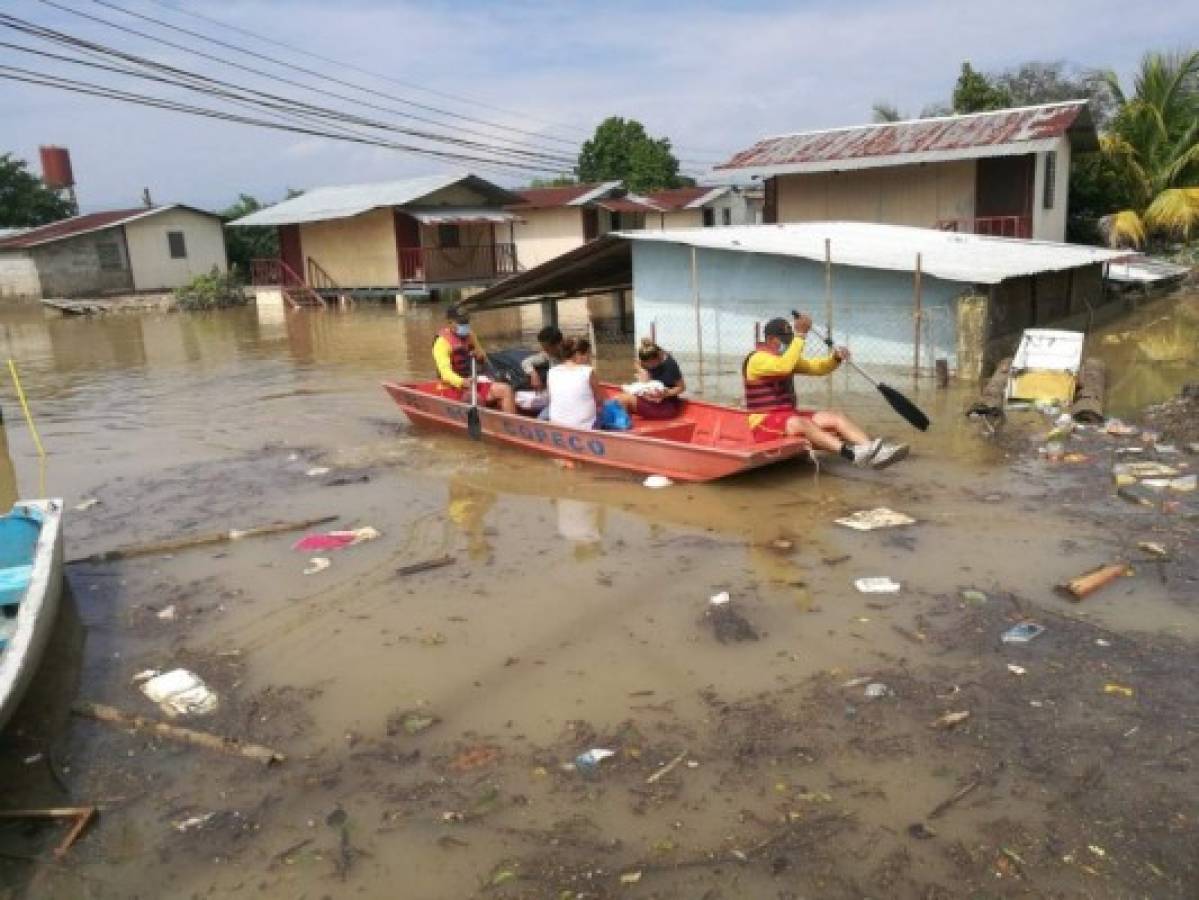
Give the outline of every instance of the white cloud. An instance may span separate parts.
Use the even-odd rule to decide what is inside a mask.
[[[982,70],[996,70],[1033,59],[1063,59],[1085,66],[1110,66],[1127,76],[1145,49],[1174,49],[1180,35],[1199,35],[1199,7],[1092,0],[955,3],[927,0],[888,4],[873,2],[664,5],[558,3],[452,4],[275,0],[254,3],[190,3],[186,8],[364,68],[522,113],[463,105],[280,48],[264,50],[335,79],[364,83],[386,94],[517,127],[541,129],[543,121],[568,123],[577,137],[610,113],[636,117],[654,133],[670,136],[685,158],[726,154],[766,134],[865,121],[875,100],[887,100],[910,112],[948,96],[963,58]],[[222,207],[243,191],[274,200],[289,186],[362,181],[463,166],[378,149],[260,130],[0,82],[3,149],[35,161],[38,143],[61,143],[71,148],[83,203],[92,207],[134,202],[147,184],[158,198]],[[10,13],[276,93],[295,94],[297,89],[217,66],[80,20],[28,0],[6,3]],[[117,0],[137,10],[241,45],[254,40],[166,10],[145,0]],[[309,83],[314,80],[177,34],[169,39]],[[310,94],[310,101],[383,118],[389,114]],[[88,11],[149,31],[154,29],[97,6]],[[0,52],[5,63],[50,69],[6,51]],[[346,94],[350,89],[324,79],[323,89]],[[372,104],[394,106],[387,98],[370,97]]]

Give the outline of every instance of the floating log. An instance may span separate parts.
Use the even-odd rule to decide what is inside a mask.
[[[401,576],[407,576],[450,565],[456,561],[455,557],[448,555],[403,566],[397,569],[397,574]]]
[[[1011,367],[1012,358],[1008,357],[1000,361],[992,375],[983,389],[980,398],[973,402],[967,411],[967,415],[1004,416],[1004,410],[1006,389]]]
[[[1119,562],[1112,564],[1101,566],[1058,586],[1058,591],[1071,599],[1079,601],[1128,573],[1129,567],[1128,563]]]
[[[1105,422],[1103,410],[1106,387],[1106,365],[1099,359],[1085,359],[1080,368],[1074,402],[1071,408],[1071,414],[1075,422],[1097,424]]]
[[[330,523],[337,520],[338,516],[330,515],[322,517],[291,522],[279,522],[242,530],[236,529],[197,535],[116,549],[70,560],[67,564],[95,563],[170,552],[201,546],[284,532],[300,530]]]
[[[248,758],[270,765],[286,761],[285,755],[265,746],[160,722],[129,713],[107,705],[82,701],[71,707],[74,714],[99,721],[149,732],[178,742]]]

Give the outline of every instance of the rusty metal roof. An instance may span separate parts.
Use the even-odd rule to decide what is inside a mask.
[[[687,187],[657,191],[649,194],[647,199],[655,205],[666,211],[674,211],[700,208],[706,204],[722,196],[731,189],[728,185],[714,186],[705,186]]]
[[[515,192],[521,197],[522,202],[509,208],[517,209],[579,207],[611,193],[621,187],[620,180],[595,183],[586,183],[551,187],[522,189]]]
[[[1052,149],[1062,136],[1068,136],[1074,150],[1097,150],[1097,135],[1085,100],[1081,100],[971,114],[798,133],[766,138],[715,168],[765,176],[782,174],[872,168],[914,163],[1020,154]]]
[[[73,217],[23,231],[17,234],[0,239],[0,250],[10,250],[23,249],[79,236],[88,233],[125,224],[125,223],[171,210],[183,208],[199,214],[219,218],[216,214],[182,204],[173,204],[168,206],[148,208],[144,207],[98,212]]]

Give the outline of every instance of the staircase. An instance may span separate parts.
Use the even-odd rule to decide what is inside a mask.
[[[254,259],[251,266],[252,283],[256,286],[271,286],[280,288],[285,301],[290,308],[315,307],[325,308],[327,304],[323,297],[281,259]]]
[[[339,285],[313,257],[307,257],[307,283],[318,295],[333,294],[338,301],[339,305],[344,306],[352,305],[353,297]]]

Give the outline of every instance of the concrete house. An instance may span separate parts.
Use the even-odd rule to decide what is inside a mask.
[[[1064,242],[1071,155],[1098,149],[1098,137],[1085,100],[980,113],[789,134],[761,140],[714,170],[763,178],[765,185],[764,221],[771,223],[842,220],[906,225],[979,234]]]
[[[516,194],[467,172],[394,181],[317,188],[229,223],[229,227],[264,226],[278,229],[280,257],[255,262],[251,276],[263,302],[270,298],[295,306],[341,296],[389,296],[449,294],[490,284],[518,270],[518,259],[512,228],[517,216],[504,208],[521,200]]]
[[[606,236],[479,293],[468,302],[484,309],[539,302],[551,320],[556,301],[603,292],[631,296],[635,333],[652,334],[694,373],[724,380],[716,392],[734,397],[739,389],[739,363],[754,342],[755,327],[796,307],[810,313],[820,327],[831,323],[836,340],[847,343],[863,363],[930,373],[940,358],[960,377],[974,378],[1015,342],[1025,327],[1082,324],[1122,304],[1104,302],[1103,269],[1126,253],[1102,248],[954,233],[939,230],[852,222],[792,224],[627,232]]]
[[[0,237],[0,298],[55,298],[90,297],[129,292],[169,290],[186,284],[198,275],[227,269],[226,250],[220,216],[182,204],[158,207],[117,210],[82,215]]]
[[[656,227],[660,230],[691,227],[716,227],[752,224],[747,199],[742,189],[728,185],[687,187],[659,191],[648,194],[645,199],[660,210],[657,217],[651,215],[647,219],[647,227]]]

